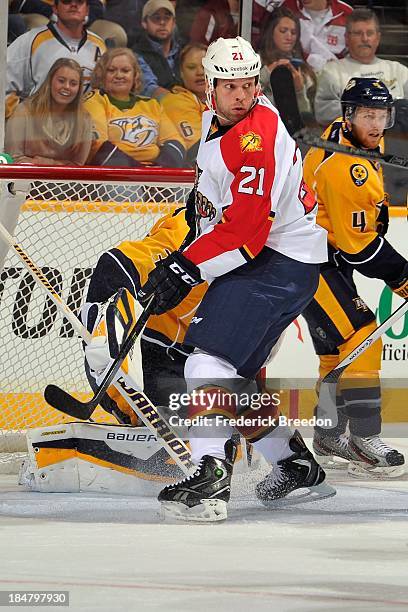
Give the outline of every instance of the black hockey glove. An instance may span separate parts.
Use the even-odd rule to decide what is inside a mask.
[[[392,290],[392,291],[404,299],[408,299],[408,263],[406,263],[404,268],[399,278],[394,281],[388,281],[388,285]]]
[[[155,268],[149,273],[147,281],[139,291],[137,295],[138,299],[142,306],[146,305],[153,294],[154,296],[152,307],[152,312],[157,315],[162,314],[176,307],[188,294],[193,287],[203,282],[198,267],[182,255],[179,251],[175,251],[167,257],[157,263]]]
[[[376,229],[377,233],[381,236],[385,236],[388,230],[389,224],[389,212],[388,203],[383,203],[380,208],[379,213],[376,220]]]

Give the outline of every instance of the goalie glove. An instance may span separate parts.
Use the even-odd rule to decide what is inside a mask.
[[[388,286],[392,289],[392,291],[404,299],[408,299],[408,262],[407,262],[399,278],[394,281],[388,282]]]
[[[180,252],[176,251],[157,263],[155,268],[149,273],[147,281],[139,291],[137,295],[139,302],[145,307],[153,294],[154,296],[152,307],[152,312],[157,315],[162,314],[174,308],[186,297],[193,287],[203,282],[198,267],[186,258]]]

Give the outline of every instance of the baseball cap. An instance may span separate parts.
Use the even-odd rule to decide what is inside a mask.
[[[168,10],[175,17],[175,10],[173,4],[168,0],[148,0],[143,8],[142,15],[142,19],[149,17],[162,8]]]

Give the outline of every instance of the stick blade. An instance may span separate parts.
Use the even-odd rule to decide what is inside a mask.
[[[49,383],[44,390],[44,397],[48,404],[49,404],[54,408],[76,419],[84,420],[88,420],[94,411],[94,407],[80,401],[73,397],[58,386]]]

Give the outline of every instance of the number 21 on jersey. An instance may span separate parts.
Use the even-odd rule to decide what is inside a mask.
[[[265,168],[256,168],[252,166],[243,166],[240,171],[244,176],[241,180],[238,187],[238,192],[253,195],[253,194],[261,196],[264,194],[263,189],[265,170]]]

